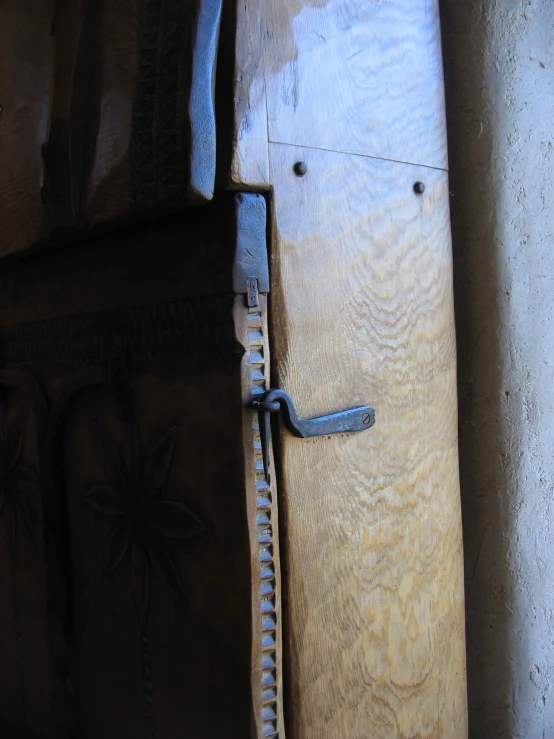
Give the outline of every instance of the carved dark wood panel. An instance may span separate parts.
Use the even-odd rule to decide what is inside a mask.
[[[239,241],[230,220],[232,209],[226,201],[156,227],[33,258],[4,268],[0,281],[0,444],[0,526],[8,532],[0,542],[0,624],[6,636],[0,648],[7,670],[0,673],[0,736],[105,739],[126,736],[149,739],[282,736],[281,628],[276,489],[263,479],[252,397],[266,385],[268,372],[266,282],[260,277],[259,307],[247,309],[245,291],[259,260],[238,271],[232,245]],[[247,237],[265,233],[263,218]]]
[[[174,358],[217,355],[221,356],[242,355],[243,349],[235,338],[232,314],[234,294],[199,298],[187,298],[177,301],[70,316],[9,326],[0,326],[0,341],[5,362],[22,363],[37,361],[52,361],[67,362],[108,361],[121,350],[130,359]]]
[[[237,359],[180,363],[145,364],[130,373],[133,421],[120,422],[116,401],[107,390],[93,387],[75,397],[62,435],[72,569],[71,576],[75,613],[74,636],[82,724],[90,737],[120,737],[124,720],[128,732],[137,737],[172,737],[186,729],[189,736],[247,736],[250,728],[250,567],[244,507],[244,481],[236,426],[241,386]]]
[[[187,205],[207,202],[213,197],[215,174],[215,70],[222,0],[54,0],[42,3],[8,1],[0,34],[7,61],[0,73],[0,87],[3,145],[0,155],[0,212],[4,234],[0,251],[0,259],[29,248],[77,239],[94,226],[109,227],[186,209]]]

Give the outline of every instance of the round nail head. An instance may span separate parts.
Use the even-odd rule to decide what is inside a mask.
[[[420,181],[416,181],[413,187],[415,193],[420,195],[424,193],[425,189],[425,184]]]
[[[297,176],[302,177],[307,173],[307,165],[304,161],[300,161],[295,163],[294,167],[294,171]]]

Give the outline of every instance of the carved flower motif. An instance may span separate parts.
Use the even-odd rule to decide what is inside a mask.
[[[14,565],[17,560],[18,545],[20,532],[24,533],[32,553],[36,549],[35,529],[32,511],[32,497],[39,492],[39,479],[37,474],[33,469],[22,462],[22,458],[25,436],[25,424],[24,420],[19,420],[9,429],[5,423],[0,425],[0,532],[7,540],[11,558]]]
[[[198,534],[204,527],[196,515],[180,502],[163,499],[161,495],[166,485],[174,456],[178,427],[174,427],[156,444],[149,454],[143,454],[139,439],[135,438],[131,454],[126,456],[121,448],[109,442],[101,435],[98,440],[105,468],[110,478],[91,485],[86,492],[86,500],[97,511],[114,520],[104,560],[104,572],[115,571],[128,555],[131,559],[132,587],[135,605],[141,624],[145,624],[148,616],[150,600],[150,578],[152,568],[177,601],[185,604],[185,595],[182,580],[170,550],[170,541],[187,539]]]

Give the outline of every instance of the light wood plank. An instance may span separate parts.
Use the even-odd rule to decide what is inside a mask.
[[[262,0],[241,0],[237,5],[237,24],[235,50],[234,105],[234,124],[231,169],[230,174],[231,186],[267,188],[269,183],[268,143],[264,69],[262,46]]]
[[[289,627],[285,637],[290,668],[291,734],[294,739],[381,739],[435,737],[461,739],[467,735],[462,548],[458,474],[455,345],[452,299],[452,275],[447,174],[439,170],[360,157],[273,144],[270,148],[271,179],[274,186],[272,265],[272,341],[277,383],[293,396],[301,415],[312,416],[364,403],[375,405],[376,427],[364,433],[303,440],[282,432],[280,497],[283,513]],[[293,164],[305,160],[309,170],[304,178],[294,176]],[[412,184],[419,180],[426,183],[425,195],[415,195]]]
[[[308,0],[278,0],[264,4],[264,47],[269,141],[323,148],[445,168],[447,160],[439,13],[436,0]],[[242,15],[238,23],[252,23]]]

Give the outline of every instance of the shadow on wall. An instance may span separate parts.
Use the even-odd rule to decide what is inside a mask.
[[[511,658],[514,645],[510,642],[512,589],[510,574],[505,558],[506,546],[510,532],[510,513],[505,501],[507,483],[505,457],[502,441],[502,420],[506,395],[503,386],[500,306],[498,296],[501,289],[497,229],[495,180],[489,173],[493,152],[487,109],[484,68],[487,43],[487,26],[482,21],[480,4],[466,0],[440,0],[448,130],[458,365],[460,471],[465,565],[468,701],[470,736],[476,739],[487,737],[510,737],[512,693]]]

